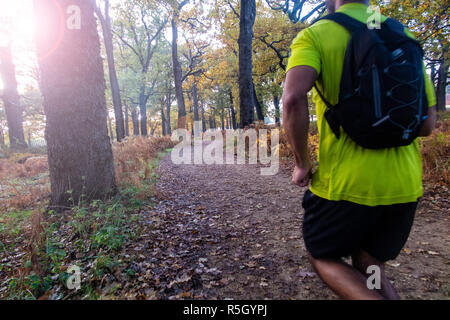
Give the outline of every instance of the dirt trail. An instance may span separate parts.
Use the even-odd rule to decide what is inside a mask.
[[[158,188],[165,198],[154,210],[166,217],[167,239],[159,239],[161,244],[170,243],[170,248],[163,248],[170,264],[173,257],[188,272],[177,276],[170,287],[188,280],[192,282],[192,298],[217,299],[337,299],[336,295],[325,286],[312,270],[308,262],[301,231],[303,215],[301,200],[305,190],[294,186],[290,182],[290,174],[286,169],[274,176],[261,176],[259,168],[253,165],[174,165],[168,156],[162,160]],[[443,201],[447,208],[435,207],[431,199],[425,199],[421,205],[410,239],[400,257],[387,266],[388,275],[395,283],[403,299],[449,299],[450,251],[448,202]],[[178,298],[180,290],[170,291],[166,295]]]

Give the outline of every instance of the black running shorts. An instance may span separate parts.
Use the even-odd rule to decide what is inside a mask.
[[[399,255],[409,236],[417,207],[418,202],[385,206],[370,207],[346,201],[331,201],[318,197],[308,190],[303,199],[303,206],[305,214],[303,225],[303,235],[306,247],[312,257],[318,259],[322,258],[337,259],[350,256],[362,249],[382,263],[394,259]]]

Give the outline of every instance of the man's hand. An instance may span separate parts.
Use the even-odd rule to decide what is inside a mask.
[[[297,185],[300,187],[307,187],[309,184],[312,178],[312,166],[308,163],[306,167],[300,167],[296,165],[292,176],[292,180],[293,184]]]

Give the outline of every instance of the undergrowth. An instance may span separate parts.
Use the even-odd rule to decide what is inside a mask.
[[[0,198],[0,284],[0,299],[101,299],[107,295],[112,297],[121,284],[134,275],[133,258],[128,255],[127,248],[139,239],[145,211],[154,201],[154,185],[158,177],[156,172],[159,165],[159,158],[163,155],[165,150],[173,146],[169,138],[151,138],[133,137],[113,146],[116,168],[116,176],[120,191],[116,197],[106,202],[97,200],[89,203],[84,202],[74,205],[72,209],[61,213],[45,211],[49,193],[48,173],[45,159],[29,154],[14,155],[0,161],[0,187],[7,191]],[[67,289],[74,278],[71,272],[74,267],[81,271],[81,287],[77,290]],[[42,188],[39,192],[33,193],[36,187]]]
[[[443,186],[449,189],[450,185],[450,111],[439,115],[436,128],[429,137],[422,138],[419,140],[423,161],[423,169],[424,179],[426,183]]]

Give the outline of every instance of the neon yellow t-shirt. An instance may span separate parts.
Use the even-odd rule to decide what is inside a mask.
[[[318,196],[330,200],[344,200],[368,206],[389,205],[403,203],[414,202],[423,195],[422,178],[422,164],[420,151],[417,141],[408,146],[404,147],[376,150],[366,149],[359,146],[354,142],[341,130],[341,138],[337,140],[324,117],[326,106],[314,90],[313,100],[316,106],[319,134],[320,134],[318,156],[319,166],[312,179],[311,191]],[[350,34],[345,28],[334,22],[327,20],[322,20],[299,33],[293,42],[287,70],[297,66],[311,66],[319,73],[318,86],[331,104],[336,105],[339,98],[340,84],[347,45],[350,39]],[[365,4],[351,3],[342,6],[338,11],[346,14],[366,24],[371,14]],[[435,92],[430,78],[426,75],[426,90],[430,107],[436,104]],[[387,18],[383,16],[380,22],[384,22]],[[407,35],[413,36],[408,30]]]

